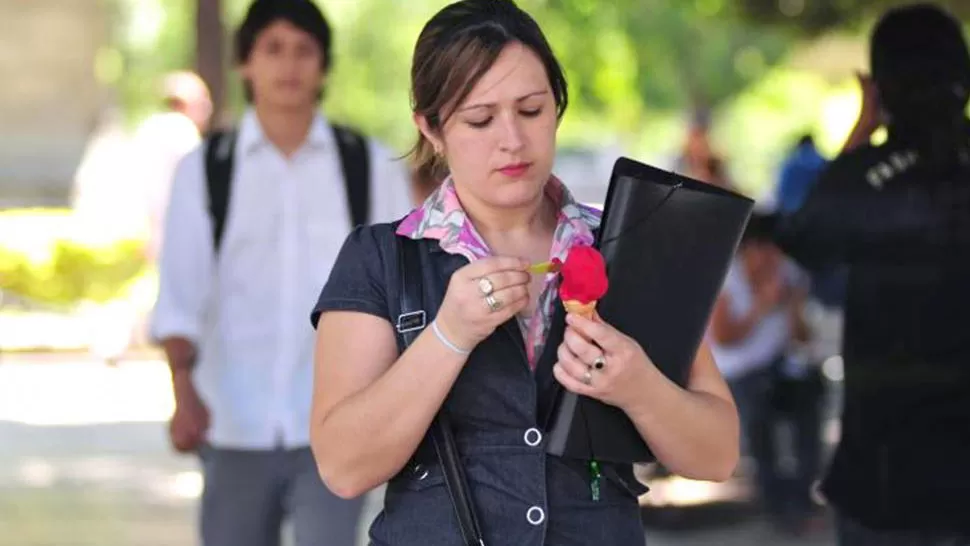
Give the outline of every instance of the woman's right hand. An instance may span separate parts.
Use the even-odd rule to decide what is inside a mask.
[[[488,257],[473,262],[456,271],[452,276],[436,319],[439,328],[448,340],[463,349],[470,350],[487,337],[499,326],[526,308],[529,303],[528,287],[532,278],[527,270],[529,263],[522,259],[511,257]],[[491,309],[482,290],[481,279],[487,279],[492,285],[492,296],[498,303],[497,311]]]

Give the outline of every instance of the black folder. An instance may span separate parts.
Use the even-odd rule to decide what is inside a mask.
[[[681,386],[686,385],[691,365],[705,334],[709,317],[755,202],[737,193],[621,157],[614,166],[605,202],[603,217],[596,243],[607,264],[609,290],[596,308],[605,321],[638,341],[663,374]],[[648,462],[656,460],[630,420],[621,409],[560,389],[549,424],[547,451],[557,456],[621,463]],[[556,324],[549,340],[559,346],[564,328]]]

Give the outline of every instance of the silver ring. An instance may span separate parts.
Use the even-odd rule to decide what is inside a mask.
[[[487,305],[492,312],[497,312],[502,306],[502,302],[495,298],[493,294],[487,294],[484,298]]]
[[[592,383],[593,376],[591,371],[587,369],[584,374],[582,380],[582,382],[586,385],[591,387]]]
[[[601,356],[596,357],[591,365],[594,370],[600,370],[604,369],[606,364],[606,360],[604,355],[599,355]]]
[[[492,282],[486,277],[481,277],[478,282],[478,286],[479,290],[483,296],[487,297],[491,295],[494,291],[494,286]]]

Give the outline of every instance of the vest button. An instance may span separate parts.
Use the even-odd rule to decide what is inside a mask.
[[[527,520],[532,526],[537,526],[541,524],[545,519],[545,512],[541,507],[537,506],[533,506],[528,509],[526,516]]]
[[[531,447],[535,447],[539,445],[542,440],[542,433],[538,429],[534,428],[530,428],[525,431],[524,436],[524,441],[527,445]]]

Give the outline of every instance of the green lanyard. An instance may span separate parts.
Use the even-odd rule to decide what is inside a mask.
[[[591,477],[590,486],[592,501],[600,501],[600,484],[602,475],[600,471],[599,464],[595,459],[589,461],[590,479]]]

